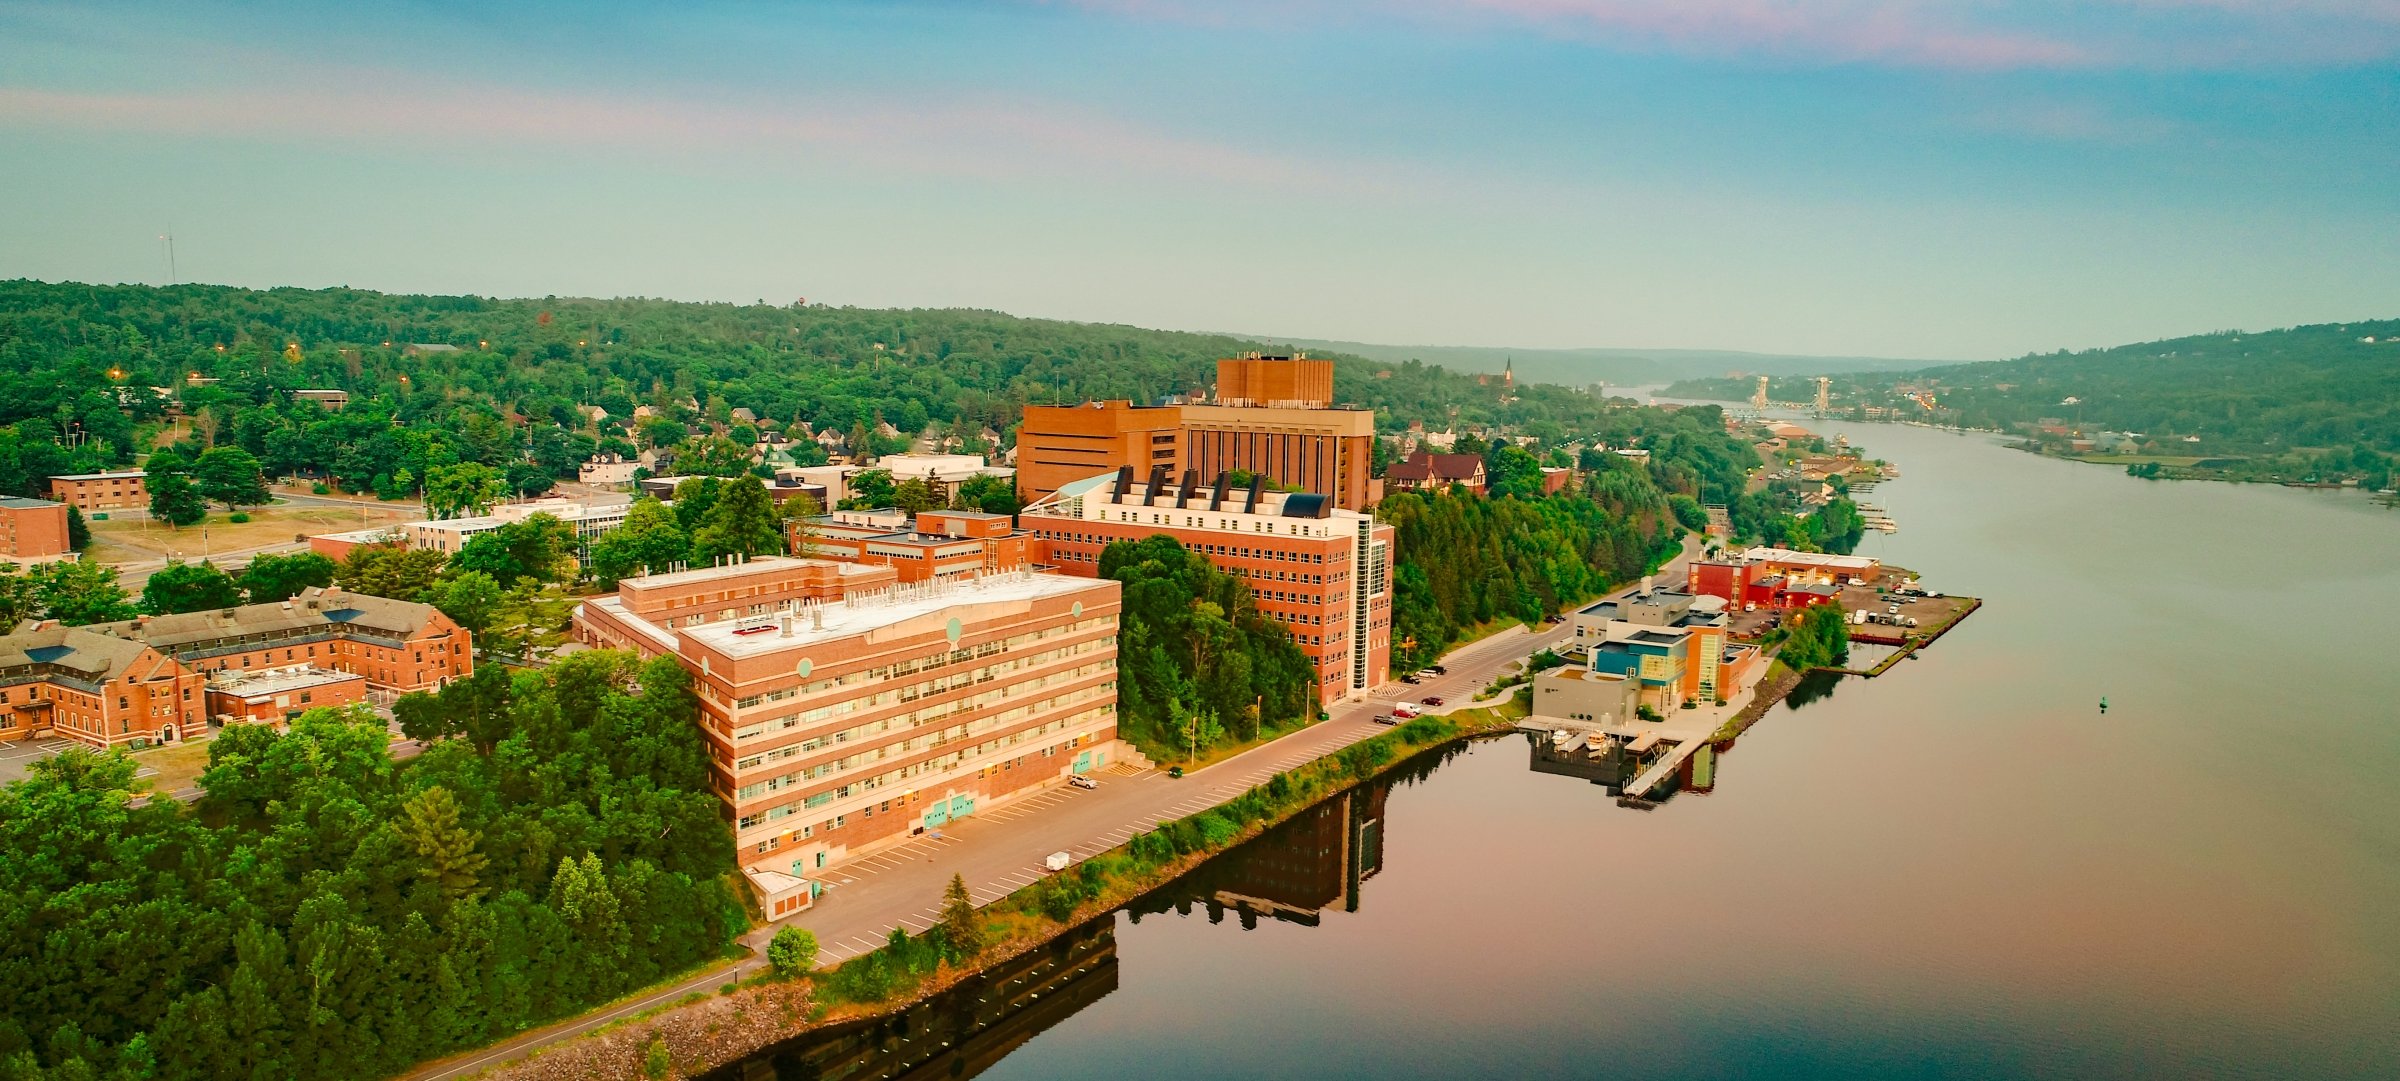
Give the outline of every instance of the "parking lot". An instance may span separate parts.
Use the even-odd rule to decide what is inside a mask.
[[[72,742],[58,737],[0,743],[0,784],[24,779],[32,762],[52,756]]]

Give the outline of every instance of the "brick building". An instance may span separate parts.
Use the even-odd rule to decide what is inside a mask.
[[[693,675],[718,790],[733,821],[740,858],[754,871],[805,876],[1128,756],[1115,737],[1118,584],[1024,571],[904,584],[893,567],[763,556],[746,562],[626,580],[615,595],[585,602],[574,616],[575,635],[588,644],[674,657]]]
[[[906,511],[888,509],[843,511],[787,522],[787,538],[793,554],[835,561],[893,567],[902,582],[916,582],[949,575],[994,573],[1025,568],[1032,560],[1033,545],[1029,533],[1019,529],[1008,515],[960,511],[924,511],[911,517]]]
[[[1039,543],[1039,561],[1065,574],[1097,577],[1099,556],[1109,543],[1166,534],[1222,570],[1247,581],[1262,613],[1283,624],[1317,669],[1319,701],[1336,702],[1366,694],[1387,681],[1390,643],[1390,564],[1394,530],[1367,515],[1338,508],[1323,494],[1266,491],[1259,483],[1236,490],[1222,477],[1204,488],[1188,470],[1180,486],[1168,483],[1164,471],[1154,471],[1147,482],[1136,482],[1129,468],[1113,473],[1083,478],[1023,510],[1019,520]]]
[[[310,664],[356,674],[377,688],[398,691],[428,690],[473,673],[471,635],[430,605],[359,594],[336,587],[310,587],[288,601],[94,624],[84,630],[140,641],[166,652],[201,675],[232,674]]]
[[[282,726],[309,709],[337,707],[361,701],[367,697],[367,680],[356,674],[317,666],[297,665],[285,668],[230,673],[207,684],[206,697],[209,717],[221,722],[236,720]]]
[[[472,672],[470,635],[430,606],[312,587],[290,601],[68,628],[48,620],[0,638],[0,742],[52,734],[103,748],[177,741],[214,717],[280,722],[305,709],[356,701],[370,686],[390,690],[424,690]]]
[[[1472,454],[1442,454],[1420,449],[1402,461],[1387,466],[1384,481],[1391,490],[1444,490],[1453,485],[1462,485],[1471,493],[1482,494],[1486,491],[1487,481],[1483,458]]]
[[[0,497],[0,561],[28,565],[73,558],[74,554],[68,544],[68,506],[63,503],[15,497]]]
[[[166,653],[143,642],[46,621],[27,630],[0,637],[0,742],[47,736],[65,737],[101,749],[173,741],[204,721],[203,679]]]
[[[1207,403],[1140,406],[1118,399],[1067,407],[1027,406],[1017,442],[1018,491],[1027,503],[1052,494],[1062,486],[1099,473],[1130,466],[1140,476],[1162,466],[1171,477],[1190,470],[1204,476],[1237,470],[1265,475],[1274,482],[1330,497],[1343,509],[1364,509],[1380,495],[1380,486],[1370,474],[1374,421],[1372,411],[1332,407],[1332,362],[1257,354],[1218,361],[1218,397]]]
[[[134,470],[57,476],[50,478],[51,499],[74,506],[87,513],[128,508],[147,508],[146,471]]]

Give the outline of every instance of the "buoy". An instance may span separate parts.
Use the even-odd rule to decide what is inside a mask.
[[[2109,707],[2105,696],[2100,699],[2099,708],[2102,713],[2106,713]]]

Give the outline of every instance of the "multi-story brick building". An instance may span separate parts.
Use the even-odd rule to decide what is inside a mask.
[[[1150,406],[1115,400],[1065,407],[1027,406],[1016,446],[1019,496],[1030,502],[1056,492],[1061,486],[1098,473],[1129,467],[1139,476],[1163,467],[1171,478],[1190,470],[1204,476],[1238,470],[1265,475],[1275,482],[1329,497],[1343,509],[1364,509],[1381,493],[1370,471],[1374,420],[1372,411],[1333,407],[1331,361],[1255,354],[1218,361],[1218,394],[1213,402]]]
[[[335,587],[310,587],[291,600],[91,625],[83,630],[139,641],[165,652],[200,674],[234,674],[309,665],[358,674],[374,687],[397,691],[429,690],[473,673],[470,633],[430,605],[354,593]]]
[[[68,506],[63,503],[15,497],[0,497],[0,562],[30,565],[71,558],[75,555],[68,545]]]
[[[0,638],[0,742],[56,735],[100,748],[170,742],[204,722],[204,680],[168,654],[141,641],[46,622]]]
[[[1010,516],[968,511],[925,511],[912,516],[904,510],[886,509],[839,512],[787,521],[789,548],[797,555],[895,568],[901,582],[916,582],[949,575],[994,573],[1024,568],[1032,560],[1030,535],[1016,526]]]
[[[66,628],[48,620],[0,638],[0,741],[55,734],[99,747],[176,741],[214,717],[279,723],[302,710],[357,700],[368,686],[391,690],[423,690],[472,673],[470,635],[430,606],[312,587],[290,601]]]
[[[146,471],[136,470],[55,476],[49,479],[51,499],[74,506],[86,512],[131,508],[147,508],[149,499],[146,487]]]
[[[674,657],[693,675],[720,796],[726,801],[742,860],[754,870],[803,876],[1128,756],[1115,737],[1118,584],[1023,570],[904,584],[893,567],[763,556],[747,562],[625,580],[616,595],[588,601],[575,613],[575,634],[588,644]]]
[[[1138,483],[1129,468],[1082,479],[1024,509],[1019,520],[1039,543],[1039,561],[1063,573],[1097,577],[1099,556],[1109,543],[1166,535],[1248,583],[1262,613],[1284,625],[1317,669],[1319,701],[1335,702],[1365,694],[1388,679],[1391,616],[1390,567],[1394,530],[1367,515],[1338,508],[1323,494],[1268,491],[1258,484],[1236,490],[1220,475],[1215,485],[1202,487],[1188,470],[1181,485],[1168,484],[1163,470]]]

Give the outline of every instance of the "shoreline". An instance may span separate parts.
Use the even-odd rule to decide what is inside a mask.
[[[1514,694],[1484,711],[1486,715],[1423,744],[1409,744],[1398,726],[1344,750],[1379,742],[1405,747],[1362,775],[1335,753],[1292,768],[1283,775],[1332,774],[1323,787],[1242,827],[1224,843],[1174,857],[1161,865],[1101,885],[1099,895],[1080,904],[1064,921],[1022,911],[1030,894],[1053,879],[1037,883],[977,908],[978,915],[1009,918],[1012,925],[967,966],[943,964],[906,993],[870,1004],[826,1004],[818,990],[840,967],[791,978],[760,976],[713,995],[698,992],[588,1034],[491,1067],[471,1076],[519,1081],[598,1076],[644,1076],[653,1046],[665,1046],[672,1077],[696,1077],[731,1066],[770,1047],[810,1033],[827,1033],[900,1015],[941,994],[1052,943],[1179,880],[1188,873],[1310,809],[1431,756],[1516,732],[1510,709],[1522,696]],[[1129,852],[1131,839],[1083,861],[1089,863]],[[1235,796],[1177,822],[1210,813],[1242,796]],[[844,965],[866,961],[872,954],[849,959]]]

